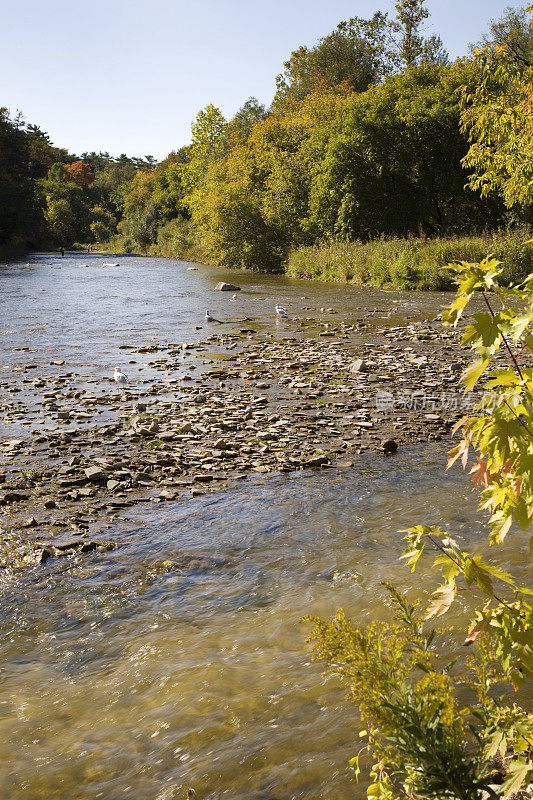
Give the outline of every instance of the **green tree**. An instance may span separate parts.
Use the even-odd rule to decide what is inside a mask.
[[[190,190],[194,189],[205,175],[210,164],[225,155],[226,149],[225,143],[227,128],[227,123],[219,109],[212,104],[208,104],[204,109],[200,110],[191,126],[192,139],[185,177],[186,183]]]
[[[418,235],[421,230],[431,235],[445,235],[497,224],[501,218],[501,207],[493,198],[482,204],[474,193],[463,189],[467,177],[459,162],[468,149],[465,138],[459,131],[459,106],[454,92],[463,75],[463,64],[445,70],[426,63],[409,68],[405,73],[393,76],[361,96],[353,95],[347,98],[340,113],[340,123],[336,130],[330,126],[323,131],[327,139],[324,154],[316,168],[309,201],[309,225],[316,238],[367,239],[383,234],[397,236]]]
[[[106,242],[117,232],[117,218],[105,207],[100,205],[96,205],[90,209],[90,228],[92,240],[96,242]]]
[[[15,119],[11,119],[7,109],[0,107],[0,249],[36,246],[42,243],[45,236],[44,201],[39,182],[47,173],[50,166],[57,160],[66,158],[66,151],[55,148],[51,145],[48,135],[34,125],[26,125],[20,113]]]
[[[41,183],[46,199],[46,217],[53,244],[61,246],[67,246],[72,244],[76,241],[85,241],[89,235],[90,215],[89,198],[82,187],[72,181],[65,165],[58,162],[49,169],[47,177]],[[64,214],[64,220],[61,220],[61,214]]]
[[[477,52],[476,61],[481,71],[480,80],[464,87],[462,99],[463,104],[462,121],[463,130],[468,133],[471,144],[463,162],[472,172],[470,186],[485,195],[493,191],[500,191],[508,207],[533,203],[533,117],[530,106],[533,94],[533,67],[516,58],[516,53],[506,44],[497,43],[488,45]]]
[[[529,67],[533,66],[533,32],[527,12],[525,8],[515,8],[507,7],[501,19],[492,21],[489,34],[483,36],[481,42],[472,48],[474,55],[477,49],[494,46],[504,48],[512,60],[518,65]]]
[[[277,88],[272,106],[275,111],[282,111],[290,105],[300,101],[307,95],[312,93],[319,84],[331,87],[344,83],[354,91],[361,92],[378,82],[390,69],[390,60],[387,45],[387,16],[377,11],[369,21],[356,17],[340,23],[334,31],[322,38],[313,48],[301,47],[293,52],[290,58],[284,65],[284,72],[276,77]]]
[[[54,243],[63,246],[68,246],[78,239],[78,228],[76,216],[70,203],[66,198],[59,197],[55,199],[49,196],[47,199],[46,218],[48,229]]]
[[[396,58],[399,66],[408,67],[425,61],[442,65],[448,63],[448,55],[444,49],[440,38],[437,34],[425,39],[422,32],[422,24],[429,16],[429,12],[425,6],[425,0],[396,0],[396,17],[391,23],[391,30],[395,40]]]
[[[232,118],[227,126],[226,133],[229,143],[246,140],[248,137],[254,124],[263,120],[267,117],[267,112],[264,105],[260,104],[255,97],[249,97]]]

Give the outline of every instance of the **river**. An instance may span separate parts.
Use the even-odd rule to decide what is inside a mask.
[[[175,800],[193,786],[199,800],[357,800],[365,795],[364,784],[357,785],[347,765],[357,746],[357,716],[336,679],[322,677],[320,664],[311,663],[304,615],[332,615],[341,605],[357,623],[387,615],[381,581],[394,581],[400,587],[429,591],[431,583],[422,573],[411,576],[399,562],[402,529],[411,524],[441,522],[474,548],[486,535],[469,483],[460,471],[443,472],[447,441],[402,448],[393,459],[366,452],[350,469],[249,476],[224,491],[127,509],[108,525],[119,548],[68,564],[57,558],[5,580],[0,609],[0,796],[7,800]],[[119,356],[118,346],[129,338],[148,343],[170,337],[178,343],[195,340],[207,306],[214,316],[225,316],[235,304],[255,319],[255,326],[272,326],[272,305],[278,301],[292,309],[310,306],[334,309],[348,318],[434,314],[443,300],[440,295],[390,293],[199,267],[161,259],[72,254],[63,257],[36,254],[28,262],[0,265],[0,323],[4,374],[21,359],[20,347],[31,347],[24,355],[43,365],[60,356],[81,382],[109,375]],[[156,566],[180,550],[199,557],[198,565],[181,573],[160,571]],[[235,281],[244,288],[236,301],[212,291],[218,279]],[[514,568],[523,560],[524,549],[512,542],[504,551],[503,563]],[[103,261],[119,262],[119,267],[101,267]],[[149,358],[142,374],[151,375]]]

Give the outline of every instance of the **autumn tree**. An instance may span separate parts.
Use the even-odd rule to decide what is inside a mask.
[[[74,162],[65,166],[67,179],[81,187],[88,187],[94,180],[94,174],[90,166],[80,159]]]

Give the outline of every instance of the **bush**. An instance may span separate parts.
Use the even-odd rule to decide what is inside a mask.
[[[288,257],[287,272],[291,276],[318,280],[348,282],[408,290],[426,290],[443,291],[453,288],[453,272],[447,267],[450,263],[463,261],[474,262],[480,261],[490,252],[505,264],[500,281],[505,284],[523,281],[533,270],[533,244],[527,242],[531,237],[531,232],[526,226],[510,231],[451,239],[379,239],[368,242],[335,242],[300,248],[292,251]]]

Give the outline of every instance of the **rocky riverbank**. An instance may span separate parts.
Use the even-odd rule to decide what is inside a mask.
[[[185,494],[193,496],[220,489],[253,473],[290,472],[295,470],[349,468],[362,451],[373,449],[390,458],[398,447],[444,437],[455,420],[465,412],[457,378],[467,360],[457,346],[457,333],[444,330],[439,321],[419,321],[397,326],[360,322],[348,325],[306,317],[294,321],[291,333],[218,326],[200,341],[181,344],[167,342],[139,348],[132,341],[121,346],[124,368],[146,358],[158,378],[134,378],[123,391],[112,382],[86,381],[64,370],[60,359],[45,365],[28,361],[31,354],[23,351],[2,382],[1,411],[9,429],[0,451],[0,511],[3,518],[0,539],[0,566],[8,570],[58,557],[115,547],[108,531],[120,510],[137,503],[169,502]],[[95,526],[105,532],[94,537]]]

